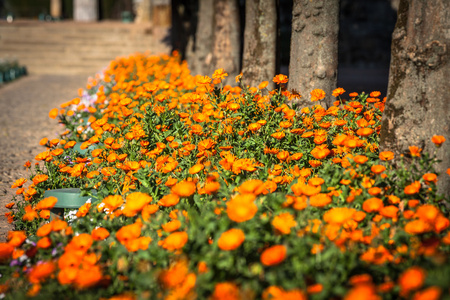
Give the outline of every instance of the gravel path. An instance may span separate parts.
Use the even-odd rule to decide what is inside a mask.
[[[45,150],[38,142],[44,137],[56,139],[58,133],[63,132],[57,120],[50,119],[48,115],[49,111],[63,103],[76,97],[78,88],[84,88],[90,74],[81,75],[29,75],[0,87],[0,242],[5,241],[9,230],[13,229],[4,215],[8,210],[4,205],[10,202],[15,192],[11,187],[15,180],[21,177],[28,178],[29,173],[22,165],[28,160],[32,162],[35,155]]]

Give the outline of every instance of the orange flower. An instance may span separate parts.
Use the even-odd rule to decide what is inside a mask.
[[[42,282],[53,274],[56,268],[53,262],[44,262],[40,264],[33,267],[28,275],[28,278],[31,283],[35,283],[36,284]]]
[[[58,112],[59,112],[58,108],[55,108],[51,109],[49,113],[49,117],[52,119],[54,119],[58,116]]]
[[[333,90],[332,95],[335,97],[337,97],[346,92],[345,91],[344,89],[339,87],[340,88],[335,88],[337,89]]]
[[[265,183],[261,180],[257,179],[250,179],[252,180],[248,180],[241,184],[238,189],[241,194],[250,193],[254,193],[258,190],[260,186],[264,184]]]
[[[276,75],[273,79],[273,82],[277,84],[283,84],[288,82],[288,78],[287,76],[282,74],[280,74]]]
[[[418,146],[410,146],[409,148],[411,156],[416,157],[420,157],[421,155],[421,153],[422,149],[417,147]]]
[[[416,300],[437,300],[441,298],[442,291],[439,287],[435,286],[432,286],[428,288],[417,292],[416,292],[413,298],[411,299]]]
[[[48,210],[53,208],[57,202],[59,200],[55,197],[52,196],[42,199],[40,202],[39,201],[35,207],[36,210]]]
[[[159,200],[158,205],[166,207],[170,207],[175,205],[178,204],[179,200],[179,196],[175,194],[169,194],[164,196]]]
[[[102,274],[99,266],[91,266],[93,267],[79,269],[76,277],[74,281],[76,287],[80,289],[85,289],[96,285],[102,278]]]
[[[328,195],[323,193],[319,193],[310,197],[309,204],[314,207],[323,207],[331,203],[332,202],[332,198]]]
[[[398,282],[400,286],[401,292],[401,294],[406,295],[411,291],[415,290],[421,287],[425,281],[426,273],[422,268],[415,266],[413,266],[402,273],[399,278]]]
[[[132,217],[139,213],[144,207],[152,201],[152,197],[147,194],[139,192],[135,192],[130,194],[126,197],[126,202],[125,206],[122,211],[124,215],[128,217]]]
[[[225,72],[223,68],[221,68],[216,70],[215,70],[212,76],[212,78],[217,79],[223,80],[227,75],[228,77],[228,73]]]
[[[263,89],[267,87],[268,85],[268,81],[263,81],[258,85],[258,89],[262,90]]]
[[[206,193],[210,195],[216,193],[217,193],[220,188],[220,183],[218,182],[212,181],[214,182],[207,182],[205,185],[204,189]]]
[[[385,152],[380,152],[379,154],[379,158],[384,161],[388,161],[393,159],[394,157],[394,153],[390,151],[383,151]]]
[[[214,291],[212,296],[212,300],[238,300],[242,299],[240,295],[239,288],[233,283],[227,282],[223,282],[221,283],[217,283],[215,286]]]
[[[351,208],[341,207],[337,207],[329,210],[323,215],[323,220],[328,223],[330,224],[341,225],[352,219],[356,212],[356,210]]]
[[[0,262],[10,259],[14,250],[14,246],[8,243],[0,243]]]
[[[444,143],[446,139],[445,138],[444,136],[438,135],[434,135],[431,140],[432,140],[433,143],[438,147],[440,147],[442,143]]]
[[[420,191],[421,185],[419,181],[416,181],[411,184],[405,187],[404,189],[404,193],[407,195],[412,195],[418,193]]]
[[[427,173],[422,176],[422,177],[425,181],[432,182],[436,182],[437,180],[437,175],[433,173]]]
[[[252,194],[245,194],[243,195],[239,195],[231,199],[227,204],[227,214],[230,219],[238,223],[242,222],[247,221],[253,218],[256,213],[258,209],[256,205],[253,201],[256,197]]]
[[[387,168],[382,165],[374,165],[371,167],[371,171],[375,174],[379,174],[385,171],[386,169]]]
[[[132,240],[137,239],[141,234],[141,224],[137,223],[132,224],[121,227],[116,233],[116,234],[117,241],[118,239],[121,244],[125,244]]]
[[[369,128],[361,128],[356,131],[356,133],[357,135],[365,137],[371,135],[374,131],[373,129]]]
[[[218,241],[218,247],[223,250],[228,251],[234,250],[238,248],[244,241],[245,240],[245,236],[244,232],[240,229],[234,229],[234,228],[222,233]]]
[[[93,242],[93,239],[91,235],[87,233],[83,233],[73,237],[70,243],[67,247],[70,249],[77,251],[86,252],[91,246]]]
[[[166,232],[173,232],[177,230],[181,227],[181,222],[178,220],[174,220],[162,225],[162,229]]]
[[[24,231],[9,231],[8,234],[8,243],[13,246],[16,247],[17,247],[21,246],[24,241],[25,241],[27,237]]]
[[[271,136],[275,138],[276,139],[280,140],[284,138],[285,136],[285,134],[282,130],[281,132],[277,132],[272,134]]]
[[[112,212],[123,204],[123,200],[121,196],[119,195],[110,195],[103,199],[102,203],[105,205],[103,207],[99,206],[99,211],[105,210],[109,213],[113,213]]]
[[[40,174],[36,175],[33,179],[33,181],[34,185],[38,185],[38,184],[47,180],[48,179],[48,175],[44,174]]]
[[[291,228],[296,226],[297,222],[294,219],[294,215],[293,217],[290,213],[286,212],[275,216],[271,223],[274,228],[279,232],[282,234],[290,234],[291,232]]]
[[[92,229],[91,235],[94,240],[97,241],[103,240],[107,238],[110,234],[108,230],[102,227],[100,227],[93,230]]]
[[[170,234],[166,239],[162,241],[162,246],[164,249],[172,251],[173,250],[177,250],[183,248],[186,243],[187,243],[188,239],[188,235],[186,232],[182,231],[180,232],[175,232]]]
[[[17,179],[11,187],[12,188],[22,187],[27,181],[27,179],[23,178],[19,178],[21,179]]]
[[[367,156],[363,155],[358,155],[353,158],[353,159],[356,163],[361,164],[363,164],[368,161],[368,160]]]
[[[171,190],[172,193],[179,196],[180,197],[189,197],[194,194],[196,190],[196,186],[194,182],[190,181],[185,181],[185,180],[176,184]]]
[[[283,245],[274,245],[264,250],[260,258],[262,264],[266,266],[272,266],[277,265],[284,261],[286,257],[287,253],[287,248]]]
[[[375,198],[366,199],[368,200],[364,201],[363,206],[362,205],[363,210],[369,213],[374,212],[378,212],[384,205],[382,200],[378,198],[374,197]]]
[[[24,208],[25,212],[25,213],[22,218],[23,221],[31,221],[38,217],[38,215],[36,211],[30,206],[32,205],[28,205]]]
[[[52,243],[51,239],[46,236],[46,237],[41,238],[37,243],[37,245],[36,243],[37,248],[44,249],[48,249],[52,244]]]
[[[193,174],[197,174],[198,173],[204,169],[204,165],[202,164],[197,164],[193,166],[189,169],[189,173],[193,175]]]
[[[311,100],[312,102],[324,99],[326,95],[326,93],[321,89],[315,89],[310,93],[311,95]]]

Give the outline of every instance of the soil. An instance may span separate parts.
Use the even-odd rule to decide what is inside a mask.
[[[13,229],[13,225],[9,224],[4,214],[10,210],[4,206],[12,200],[16,189],[10,189],[16,179],[23,177],[28,179],[29,173],[23,165],[28,160],[33,164],[34,157],[46,149],[38,144],[42,138],[46,137],[50,139],[59,137],[58,133],[63,131],[57,120],[49,118],[48,114],[51,109],[57,107],[61,104],[76,97],[79,88],[84,88],[90,74],[68,75],[40,75],[32,74],[11,82],[0,87],[0,242],[5,242],[9,231]]]

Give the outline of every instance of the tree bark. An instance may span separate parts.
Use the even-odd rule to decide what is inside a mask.
[[[212,57],[210,73],[219,68],[223,68],[229,75],[224,81],[224,84],[229,84],[234,81],[234,77],[238,75],[240,71],[240,27],[239,8],[237,0],[214,0],[214,38],[212,48]]]
[[[314,89],[321,89],[325,91],[327,95],[325,99],[321,101],[323,105],[332,103],[331,93],[336,88],[337,82],[338,50],[339,12],[339,0],[317,0],[313,1],[303,0],[293,0],[293,6],[292,27],[288,89],[300,93],[302,96],[299,103],[303,106],[311,105],[310,98],[310,92]]]
[[[198,0],[198,12],[194,18],[193,27],[194,34],[190,36],[187,48],[186,57],[190,70],[193,75],[201,74],[202,75],[206,75],[210,73],[212,56],[213,35],[214,13],[214,3],[210,0]]]
[[[276,75],[277,33],[277,9],[275,0],[247,0],[245,6],[245,23],[244,38],[243,65],[242,69],[243,75],[242,81],[244,85],[256,86],[263,81],[268,80],[269,84],[268,89],[273,89],[274,85],[271,79]]]
[[[450,166],[450,153],[448,145],[450,141],[450,99],[449,92],[450,64],[449,60],[450,38],[449,34],[450,24],[450,17],[447,0],[401,0],[395,29],[393,33],[390,71],[387,100],[382,120],[380,139],[380,149],[393,151],[398,158],[400,154],[407,154],[409,146],[417,146],[430,153],[434,153],[435,147],[431,140],[432,135],[443,135],[446,139],[444,146],[437,150],[437,158],[443,161],[437,166],[437,171],[441,173],[438,182],[438,191],[450,197],[450,176],[444,173]]]

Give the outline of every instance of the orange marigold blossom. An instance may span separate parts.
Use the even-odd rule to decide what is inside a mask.
[[[180,232],[174,232],[170,234],[167,238],[163,240],[161,244],[164,249],[169,250],[171,251],[180,249],[184,247],[188,240],[188,235],[186,232],[182,231]]]
[[[179,203],[180,197],[176,194],[171,193],[171,194],[166,195],[161,198],[158,203],[158,205],[166,207],[170,207],[175,205]]]
[[[352,208],[340,207],[336,207],[329,210],[323,215],[323,219],[326,223],[338,225],[341,225],[348,221],[353,219],[354,215],[356,214],[356,210]]]
[[[261,255],[260,259],[262,264],[266,266],[272,266],[277,265],[284,261],[287,255],[287,250],[286,246],[282,245],[274,245],[264,250]]]
[[[290,234],[291,232],[291,228],[296,226],[298,224],[295,220],[293,215],[287,212],[286,213],[282,213],[274,217],[274,218],[271,223],[274,228],[279,232],[282,234]]]
[[[431,139],[431,140],[435,145],[439,147],[440,146],[446,141],[445,137],[440,135],[434,135]]]
[[[36,204],[35,209],[38,210],[46,210],[51,209],[54,207],[58,200],[56,197],[51,196],[46,198],[45,198]]]
[[[288,78],[287,76],[282,74],[280,74],[276,75],[273,79],[273,82],[277,84],[283,84],[288,82]]]
[[[419,157],[421,156],[420,152],[421,154],[422,149],[421,149],[416,146],[410,146],[409,148],[411,156],[415,157]]]
[[[26,239],[27,237],[24,231],[9,231],[8,234],[8,243],[13,246],[16,247],[17,247],[21,246]]]
[[[380,152],[379,154],[379,158],[384,161],[388,161],[393,159],[394,157],[394,153],[390,151],[383,151],[385,152]]]
[[[101,227],[99,227],[92,230],[91,234],[92,238],[96,241],[104,240],[105,239],[110,235],[109,231],[105,228]]]
[[[241,194],[250,193],[255,193],[262,184],[263,186],[264,182],[262,180],[256,179],[250,179],[252,180],[248,180],[241,184],[238,189]]]
[[[369,212],[367,213],[378,212],[384,205],[382,199],[381,199],[375,197],[365,200],[362,207],[364,211]]]
[[[422,286],[425,280],[426,274],[425,270],[417,266],[413,266],[402,273],[399,278],[398,281],[401,291],[402,294],[406,295],[411,291],[418,289]]]
[[[24,178],[20,178],[18,179],[17,179],[11,187],[11,188],[15,188],[19,187],[19,188],[23,186],[27,181],[28,180]]]
[[[28,278],[31,283],[35,283],[36,284],[42,282],[52,275],[54,272],[56,268],[53,262],[42,262],[42,263],[35,266],[31,268],[31,270],[28,274]]]
[[[256,213],[258,209],[255,203],[253,202],[256,197],[254,194],[242,194],[236,196],[227,202],[227,214],[229,218],[233,221],[238,222],[238,223],[247,221],[253,218]]]
[[[309,200],[309,204],[314,207],[323,207],[331,203],[332,202],[332,198],[328,195],[323,193],[317,193],[319,194],[312,195]]]
[[[407,195],[412,195],[418,193],[420,191],[421,185],[419,181],[416,181],[411,184],[405,187],[404,189],[404,193]]]
[[[178,230],[181,226],[181,221],[177,220],[173,220],[169,222],[166,222],[168,223],[162,225],[162,229],[166,232],[173,232]]]
[[[75,286],[80,289],[86,289],[96,285],[102,278],[103,277],[99,266],[96,266],[98,265],[87,268],[83,268],[79,269],[79,270],[74,281]]]
[[[315,89],[310,93],[311,95],[311,100],[312,102],[324,99],[326,95],[324,91],[321,89]]]
[[[123,204],[123,200],[122,196],[118,195],[111,195],[104,198],[100,205],[97,206],[99,212],[106,210],[108,213],[112,213],[112,212]]]
[[[145,205],[149,204],[152,200],[152,198],[150,195],[140,192],[135,192],[130,194],[126,197],[126,201],[125,206],[122,211],[125,216],[129,217],[133,217],[143,209]]]
[[[218,247],[223,250],[228,251],[234,250],[238,248],[244,241],[245,240],[245,236],[244,232],[240,229],[232,228],[234,229],[229,229],[229,230],[222,233],[218,240]]]
[[[211,300],[242,300],[239,289],[236,285],[236,284],[229,282],[221,282],[216,284],[214,290]]]
[[[137,223],[132,223],[134,224],[127,225],[120,228],[116,233],[116,237],[118,241],[122,244],[125,244],[131,240],[137,239],[141,234],[141,224]]]

